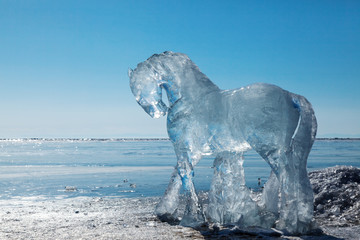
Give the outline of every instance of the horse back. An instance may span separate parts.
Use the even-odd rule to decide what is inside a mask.
[[[292,136],[297,126],[299,118],[299,112],[295,107],[292,99],[295,95],[274,85],[261,83],[258,83],[230,91],[224,91],[223,95],[228,106],[228,120],[233,129],[233,134],[243,138],[252,145],[256,144],[260,145],[265,144],[269,144],[280,145],[289,144]]]

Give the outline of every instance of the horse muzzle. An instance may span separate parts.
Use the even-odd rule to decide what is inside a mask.
[[[160,118],[162,116],[166,115],[168,109],[166,105],[161,101],[157,102],[157,103],[144,106],[142,104],[142,106],[146,113],[147,113],[153,118]]]

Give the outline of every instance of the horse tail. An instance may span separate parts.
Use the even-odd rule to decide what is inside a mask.
[[[294,107],[298,110],[299,114],[299,120],[297,128],[294,133],[292,140],[292,151],[300,155],[300,151],[302,156],[298,156],[300,159],[307,160],[308,155],[315,140],[317,129],[317,122],[315,114],[311,104],[305,97],[299,95],[293,96],[293,103]]]

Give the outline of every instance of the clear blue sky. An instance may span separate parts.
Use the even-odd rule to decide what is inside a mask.
[[[35,137],[166,137],[165,119],[151,119],[135,102],[128,85],[127,69],[157,53],[167,50],[186,53],[214,83],[223,89],[236,88],[256,82],[268,82],[307,97],[312,103],[317,115],[319,127],[318,137],[331,136],[360,136],[360,1],[330,1],[165,1],[137,0],[105,1],[64,1],[0,0],[0,138]]]

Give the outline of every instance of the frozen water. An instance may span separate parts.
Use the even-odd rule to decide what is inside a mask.
[[[79,140],[75,141],[71,139],[54,140],[50,139],[26,140],[6,140],[0,139],[0,199],[10,199],[14,197],[31,197],[40,195],[51,198],[84,196],[103,197],[111,196],[125,197],[158,196],[163,194],[176,161],[172,143],[166,139],[160,141],[145,139],[134,141],[130,139],[126,140],[120,139],[96,140]],[[360,141],[352,140],[316,140],[308,159],[308,171],[316,170],[337,165],[352,165],[360,168]],[[244,166],[246,185],[255,191],[259,191],[268,180],[270,168],[264,160],[252,149],[244,154]],[[214,170],[212,167],[214,158],[206,155],[196,166],[196,173],[194,179],[197,191],[209,191]],[[75,186],[77,191],[66,191],[65,186]],[[130,183],[136,183],[136,189],[129,188]],[[261,186],[257,186],[259,176],[261,180]]]
[[[259,83],[233,90],[222,90],[209,80],[185,54],[169,52],[154,55],[144,62],[138,64],[135,70],[129,70],[130,86],[137,101],[150,116],[156,118],[167,114],[167,129],[177,157],[177,165],[164,196],[156,209],[157,215],[177,218],[179,213],[177,209],[180,188],[183,187],[187,200],[187,205],[181,221],[182,225],[195,226],[207,221],[217,223],[235,223],[243,225],[272,226],[278,217],[276,227],[291,233],[305,233],[311,229],[313,213],[313,195],[306,169],[308,155],[314,141],[317,127],[316,120],[311,104],[303,97],[269,84]],[[270,181],[266,184],[262,200],[259,205],[251,199],[250,192],[245,185],[242,154],[252,148],[270,165],[272,172]],[[209,211],[204,214],[202,208],[199,204],[193,181],[195,165],[206,155],[215,155],[214,175],[210,192]],[[163,89],[168,98],[168,107],[162,100]]]

